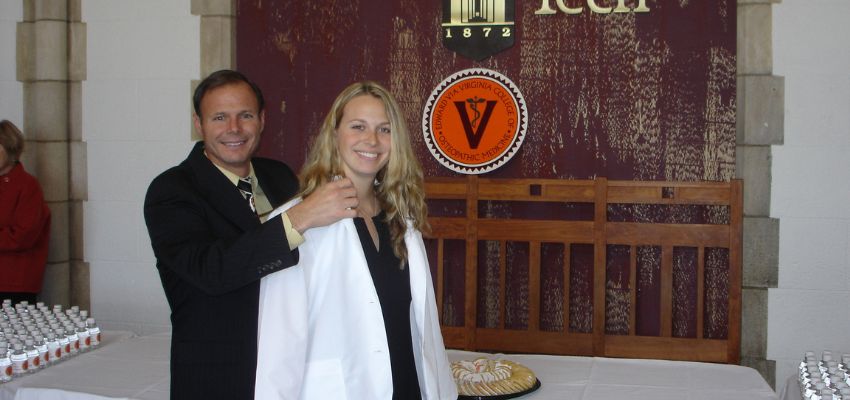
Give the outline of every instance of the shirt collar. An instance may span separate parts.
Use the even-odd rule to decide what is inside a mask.
[[[245,177],[240,177],[232,172],[226,169],[221,167],[215,163],[211,163],[220,171],[230,180],[233,185],[237,185],[239,179]],[[249,176],[252,181],[252,187],[256,184],[257,180],[254,169],[252,163],[249,163]]]
[[[12,164],[12,166],[7,173],[0,175],[1,176],[5,176],[12,175],[14,171],[20,168],[22,166],[21,165],[19,161],[13,161]]]
[[[0,177],[4,182],[8,182],[13,179],[16,179],[25,172],[22,164],[17,160],[11,170],[4,175],[0,175]]]

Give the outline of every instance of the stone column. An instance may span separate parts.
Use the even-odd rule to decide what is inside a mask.
[[[23,0],[24,19],[17,25],[17,79],[23,83],[24,97],[24,120],[22,129],[27,140],[23,162],[39,179],[52,215],[49,253],[42,291],[38,297],[47,303],[68,305],[73,301],[82,307],[88,307],[88,278],[84,283],[86,288],[84,299],[74,295],[72,290],[73,260],[82,255],[72,250],[72,232],[76,232],[74,244],[82,240],[82,227],[74,225],[72,214],[71,178],[78,172],[71,160],[71,133],[76,130],[79,142],[79,83],[71,81],[81,79],[79,62],[86,54],[77,52],[85,46],[84,27],[79,23],[80,5],[79,0]],[[70,16],[76,16],[77,23],[69,24]]]
[[[221,69],[236,69],[236,0],[191,0],[191,14],[200,16],[200,77],[203,79],[211,73]],[[193,93],[200,80],[192,81],[191,88]],[[200,139],[195,132],[192,137],[196,140]]]
[[[88,200],[87,193],[87,168],[86,145],[82,137],[82,81],[86,80],[87,58],[86,44],[87,38],[86,25],[82,22],[81,9],[81,0],[68,0],[68,45],[69,93],[68,97],[69,115],[69,137],[70,185],[69,192],[70,224],[69,229],[70,239],[70,279],[71,303],[90,310],[90,284],[89,263],[85,261],[84,246],[84,226],[83,203]]]
[[[48,261],[42,291],[38,298],[48,303],[68,305],[70,298],[69,215],[68,91],[67,2],[63,0],[46,1],[24,0],[24,20],[17,26],[17,79],[23,83],[24,99],[24,118],[23,131],[27,138],[27,163],[39,179],[52,216]]]
[[[778,286],[778,264],[779,220],[769,216],[771,192],[771,145],[782,145],[784,130],[784,78],[772,75],[772,4],[781,0],[738,0],[737,9],[737,124],[736,177],[744,180],[743,275],[741,364],[757,369],[771,385],[775,385],[775,361],[766,359],[767,340],[768,288]]]

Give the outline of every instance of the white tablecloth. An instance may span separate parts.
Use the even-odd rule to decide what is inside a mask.
[[[135,337],[129,332],[103,332],[103,342],[100,348],[74,357],[30,375],[15,379],[11,382],[0,385],[0,400],[97,400],[112,399],[167,400],[169,396],[169,360],[170,334]]]
[[[778,400],[777,396],[755,370],[743,366],[705,363],[562,356],[530,355],[498,355],[449,350],[449,360],[473,359],[483,355],[493,358],[506,358],[523,364],[534,370],[542,384],[536,392],[526,395],[521,399],[550,400],[630,399],[637,400],[738,400],[766,399]],[[106,399],[167,400],[169,396],[169,334],[135,337],[128,333],[106,332],[104,342],[101,348],[0,386],[0,400],[102,400]]]
[[[563,400],[567,399],[584,400],[620,399],[641,400],[738,400],[765,399],[778,400],[777,395],[754,369],[736,365],[656,360],[645,360],[585,357],[533,355],[489,355],[490,358],[505,358],[526,365],[538,375],[541,385],[538,390],[520,398],[539,400]],[[449,351],[450,362],[465,359],[469,360],[479,357],[481,353]]]
[[[781,400],[802,400],[802,396],[800,388],[800,384],[796,375],[796,374],[791,376],[786,379],[786,383],[784,387],[781,392],[780,397]]]

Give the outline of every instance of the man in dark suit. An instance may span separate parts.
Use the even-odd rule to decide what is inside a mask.
[[[284,214],[266,221],[264,216],[298,192],[298,180],[289,167],[275,160],[253,157],[259,143],[264,123],[264,102],[260,89],[239,72],[226,70],[213,73],[200,83],[194,94],[194,127],[204,140],[194,146],[186,160],[155,178],[148,189],[144,206],[144,214],[163,287],[171,310],[172,334],[171,357],[171,399],[253,399],[257,345],[257,326],[259,281],[264,276],[296,264],[298,259],[297,246],[304,241],[301,235],[305,230],[355,216],[357,203],[353,186],[348,179],[331,182]]]

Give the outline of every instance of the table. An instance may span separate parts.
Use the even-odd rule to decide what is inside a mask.
[[[138,337],[128,332],[105,331],[102,335],[103,341],[100,348],[78,355],[30,375],[15,379],[11,382],[0,385],[0,400],[95,400],[112,399],[165,400],[169,399],[169,364],[170,334],[163,334]]]
[[[796,374],[794,374],[786,379],[786,383],[780,394],[780,400],[801,400],[802,398],[800,383]]]
[[[518,354],[505,355],[449,350],[450,361],[469,360],[483,356],[509,359],[524,364],[536,372],[542,384],[541,389],[520,398],[538,400],[642,399],[661,400],[714,400],[761,399],[778,400],[777,395],[755,370],[744,366],[690,362]],[[105,400],[110,399],[165,400],[169,399],[169,358],[170,334],[163,334],[138,337],[126,332],[105,332],[101,348],[78,356],[30,375],[0,386],[0,400]]]
[[[520,398],[539,400],[563,400],[567,399],[584,400],[610,399],[657,400],[677,399],[700,400],[738,400],[765,399],[778,400],[777,395],[757,372],[752,368],[736,365],[658,360],[515,354],[505,355],[484,354],[491,358],[504,358],[526,365],[536,373],[542,384],[540,389]],[[470,360],[479,357],[482,353],[449,350],[449,361]]]

